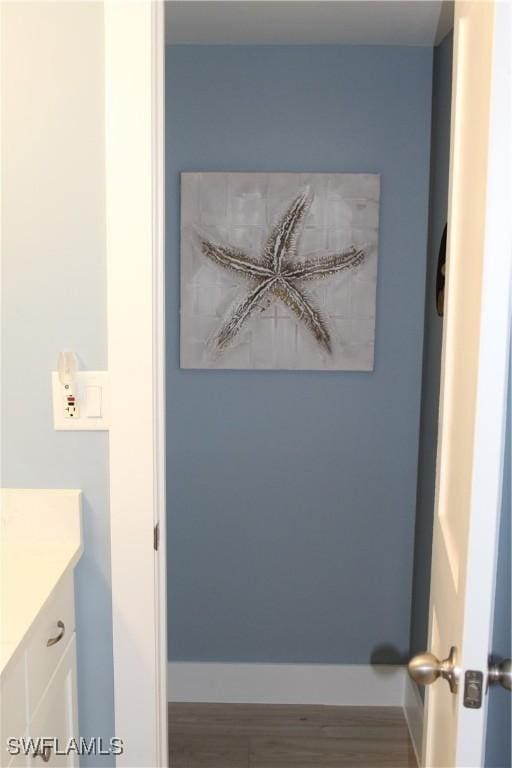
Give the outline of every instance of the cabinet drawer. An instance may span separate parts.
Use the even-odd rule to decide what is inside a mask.
[[[58,585],[49,601],[38,618],[27,646],[26,653],[28,692],[28,713],[30,718],[35,710],[46,687],[74,633],[75,628],[73,579],[71,574]],[[48,640],[58,639],[48,647]],[[59,627],[59,621],[63,624],[63,628]]]

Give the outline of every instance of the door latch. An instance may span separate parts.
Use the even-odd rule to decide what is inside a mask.
[[[465,671],[464,684],[464,692],[463,701],[464,707],[474,709],[480,709],[482,702],[483,680],[483,675],[482,671],[470,670]]]

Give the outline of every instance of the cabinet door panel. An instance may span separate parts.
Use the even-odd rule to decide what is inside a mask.
[[[40,755],[33,761],[34,767],[46,765],[50,768],[61,766],[78,766],[78,759],[75,752],[64,754],[67,750],[70,739],[78,738],[76,692],[76,648],[74,635],[66,650],[29,726],[29,735],[34,739],[42,738],[49,739],[46,743],[49,748],[46,755],[50,758],[45,762]]]
[[[21,650],[3,672],[2,675],[0,697],[1,695],[0,736],[1,742],[0,765],[6,765],[11,758],[7,750],[7,740],[11,738],[19,739],[24,734],[27,722],[25,680],[25,656]]]
[[[34,764],[34,760],[31,756],[26,754],[21,750],[20,753],[11,757],[8,764],[8,768],[36,768]],[[22,734],[23,738],[28,738],[27,734]],[[5,765],[5,763],[1,761],[0,765]]]

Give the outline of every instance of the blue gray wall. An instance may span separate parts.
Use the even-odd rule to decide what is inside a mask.
[[[511,452],[512,430],[512,372],[509,368],[508,408],[506,442],[504,465],[501,515],[499,535],[497,573],[494,614],[494,624],[492,652],[498,658],[511,658],[512,654],[511,628],[512,624],[511,607],[512,600],[511,587],[511,554],[512,550],[511,529],[512,495],[512,456]],[[486,741],[486,755],[485,764],[486,768],[509,768],[512,764],[512,753],[511,742],[512,720],[511,694],[498,685],[490,689]]]
[[[432,50],[409,47],[294,47],[178,46],[167,48],[167,357],[170,657],[175,660],[367,663],[373,660],[395,660],[408,651],[420,403],[430,145]],[[381,172],[382,178],[375,372],[369,373],[179,371],[179,172],[193,170]]]
[[[50,377],[61,349],[75,349],[83,368],[100,369],[106,368],[106,280],[104,190],[104,128],[103,5],[92,3],[42,3],[2,3],[2,438],[3,448],[1,472],[3,486],[46,488],[82,488],[85,551],[76,571],[76,593],[80,734],[110,738],[114,729],[109,513],[108,508],[108,446],[106,433],[53,431]],[[110,758],[90,758],[88,762],[108,766]],[[76,46],[76,32],[80,29],[80,47]]]
[[[430,169],[430,189],[429,224],[423,353],[420,441],[419,445],[413,588],[411,608],[411,653],[427,649],[431,558],[434,505],[436,455],[442,336],[442,318],[438,316],[436,308],[436,279],[439,248],[447,218],[448,196],[453,33],[449,33],[434,51],[434,59],[432,93],[432,139]]]

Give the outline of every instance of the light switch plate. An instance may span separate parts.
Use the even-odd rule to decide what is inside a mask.
[[[64,430],[77,431],[88,430],[105,431],[109,429],[110,406],[110,398],[109,375],[108,371],[77,371],[75,375],[75,392],[78,409],[78,418],[69,418],[65,416],[65,405],[63,387],[59,380],[59,372],[52,372],[52,389],[54,424],[54,429],[59,431]]]

